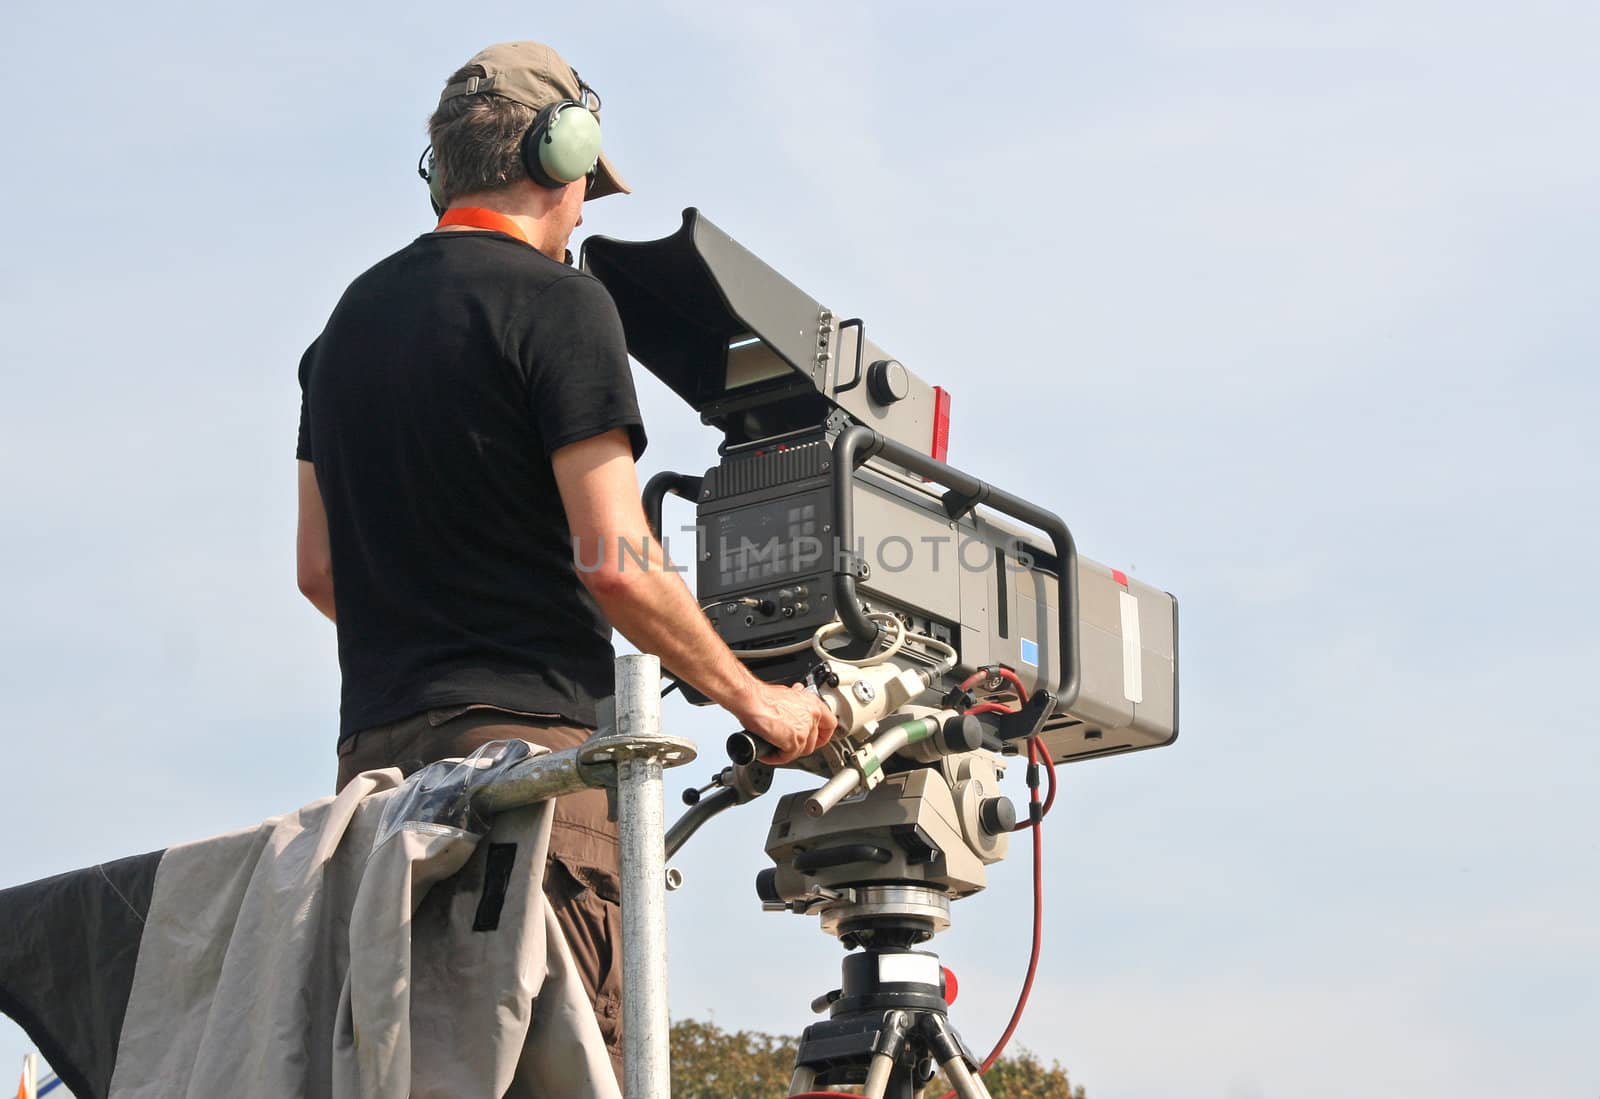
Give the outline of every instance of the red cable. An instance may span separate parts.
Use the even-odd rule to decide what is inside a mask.
[[[1017,692],[1019,707],[1012,707],[1002,703],[988,701],[980,702],[965,710],[965,714],[1001,713],[1006,714],[1015,713],[1020,708],[1020,702],[1027,697],[1026,689],[1019,677],[1011,669],[999,666],[996,673],[1003,679],[1009,681]],[[1040,811],[1041,817],[1047,815],[1053,806],[1056,794],[1056,779],[1055,766],[1048,753],[1042,750],[1042,741],[1040,755],[1047,771],[1050,782],[1048,793]],[[974,673],[960,684],[960,690],[966,691],[989,675],[987,671],[979,671]],[[1020,831],[1029,826],[1027,821],[1015,826],[1014,831]],[[1030,749],[1030,763],[1035,759]]]
[[[996,673],[1001,678],[1010,682],[1016,691],[1019,705],[1027,699],[1028,695],[1027,689],[1017,674],[1010,669],[1002,666],[997,666]],[[980,670],[970,676],[959,685],[959,690],[968,691],[980,681],[989,678],[991,673],[986,670]]]
[[[1017,693],[1019,705],[1027,700],[1028,692],[1022,681],[1011,669],[1002,667],[1000,671],[1001,677],[1009,681],[1014,687]]]
[[[1034,758],[1033,748],[1036,744],[1038,748],[1038,760],[1043,762],[1049,782],[1048,792],[1038,814],[1042,820],[1047,815],[1055,802],[1057,785],[1057,777],[1054,763],[1040,738],[1030,738],[1030,763]],[[1013,832],[1021,831],[1029,826],[1030,821],[1025,821],[1013,827]]]
[[[1017,708],[1005,703],[990,701],[983,701],[975,703],[962,712],[963,715],[983,713],[992,713],[1013,714],[1017,712]]]
[[[1041,819],[1048,814],[1055,801],[1057,785],[1055,765],[1038,737],[1029,738],[1029,748],[1030,764],[1036,761],[1035,746],[1038,745],[1037,760],[1043,762],[1049,781],[1049,790],[1040,810]],[[988,702],[981,702],[967,709],[963,714],[1004,713],[1015,713],[1015,709],[1000,703]],[[1024,821],[1013,827],[1012,832],[1019,832],[1030,826],[1030,821]]]
[[[1057,783],[1056,766],[1040,740],[1040,757],[1045,766],[1049,782],[1049,789],[1041,810],[1041,817],[1047,816],[1053,805],[1057,790]]]
[[[1042,849],[1040,824],[1036,821],[1031,826],[1033,837],[1033,882],[1034,896],[1032,938],[1029,965],[1019,1000],[1006,1028],[994,1049],[981,1067],[980,1072],[986,1072],[999,1057],[1013,1035],[1022,1015],[1035,978],[1042,945]],[[1036,753],[1042,754],[1036,738],[1029,740],[1030,763],[1034,762]],[[1039,790],[1035,787],[1030,790],[1030,804],[1039,805]]]

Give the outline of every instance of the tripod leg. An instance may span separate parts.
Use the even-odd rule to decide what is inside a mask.
[[[868,1099],[883,1099],[889,1082],[890,1074],[894,1066],[894,1055],[880,1052],[874,1054],[870,1062],[862,1093]]]
[[[980,1078],[971,1072],[961,1057],[957,1056],[940,1065],[959,1099],[991,1099]]]
[[[928,1015],[922,1020],[923,1032],[928,1048],[946,1075],[959,1099],[991,1099],[989,1092],[979,1076],[971,1070],[976,1064],[944,1016]]]
[[[811,1091],[814,1085],[817,1074],[814,1070],[804,1067],[797,1067],[792,1075],[789,1095],[796,1095]]]
[[[865,1099],[885,1099],[893,1069],[913,1025],[913,1020],[907,1012],[896,1010],[886,1013],[878,1044],[869,1063],[868,1072],[862,1094]]]

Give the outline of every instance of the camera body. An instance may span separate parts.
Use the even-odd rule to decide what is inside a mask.
[[[583,248],[583,268],[607,286],[619,309],[631,354],[723,434],[718,464],[697,478],[672,473],[652,480],[646,503],[669,551],[678,532],[661,530],[660,503],[669,491],[693,499],[696,591],[717,633],[767,682],[795,682],[819,661],[808,639],[837,617],[857,647],[869,646],[889,614],[910,633],[951,645],[960,656],[924,702],[981,669],[1005,666],[1030,694],[1051,695],[1039,732],[1054,761],[1065,762],[1169,744],[1177,735],[1177,602],[1170,594],[1077,555],[1070,532],[1057,516],[944,464],[951,396],[928,384],[868,338],[863,320],[838,317],[691,208],[677,233],[657,241],[627,242],[592,236]],[[1026,701],[1008,681],[988,680],[973,689],[977,698],[1016,705]],[[910,640],[895,656],[901,664],[935,667],[938,655]]]

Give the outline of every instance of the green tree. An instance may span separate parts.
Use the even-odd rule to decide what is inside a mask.
[[[796,1040],[754,1031],[725,1031],[710,1022],[683,1019],[673,1024],[670,1034],[674,1099],[780,1099],[787,1094],[796,1048]],[[994,1099],[1087,1099],[1084,1088],[1072,1084],[1066,1070],[1054,1060],[1047,1068],[1033,1052],[1017,1046],[1014,1052],[1000,1058],[983,1079]],[[937,1099],[950,1089],[940,1074],[923,1093],[929,1099]]]
[[[797,1046],[794,1040],[754,1031],[727,1032],[711,1023],[692,1020],[680,1020],[671,1024],[670,1049],[674,1099],[775,1099],[787,1095]]]
[[[1086,1099],[1085,1088],[1072,1085],[1066,1070],[1055,1060],[1046,1068],[1036,1055],[1024,1047],[1016,1046],[1013,1052],[1003,1055],[984,1076],[984,1082],[994,1099]],[[927,1095],[935,1097],[945,1094],[949,1089],[941,1074],[927,1091]]]

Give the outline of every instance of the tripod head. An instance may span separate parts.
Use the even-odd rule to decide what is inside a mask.
[[[869,789],[844,798],[824,813],[813,814],[816,792],[796,791],[778,800],[765,846],[774,866],[757,875],[757,892],[765,909],[820,915],[823,927],[849,946],[866,943],[895,928],[908,932],[908,943],[923,941],[948,925],[949,901],[976,893],[986,885],[985,867],[1004,858],[1016,817],[1011,802],[1000,792],[1001,762],[995,754],[980,748],[940,756],[935,762],[893,761],[897,769]],[[932,720],[905,713],[897,724]]]

